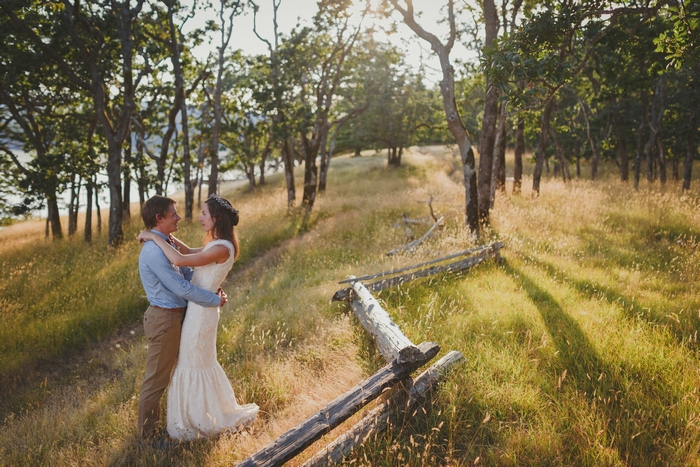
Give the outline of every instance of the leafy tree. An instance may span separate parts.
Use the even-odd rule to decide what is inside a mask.
[[[294,32],[289,42],[295,53],[287,58],[286,66],[299,75],[298,86],[298,98],[302,107],[300,133],[304,158],[304,189],[302,205],[307,215],[311,212],[316,198],[318,183],[318,169],[316,161],[322,143],[326,138],[329,130],[332,105],[342,81],[350,75],[346,62],[354,47],[361,30],[362,19],[367,13],[366,9],[361,13],[357,26],[350,26],[352,14],[349,9],[351,2],[347,0],[324,0],[319,3],[319,10],[313,19],[314,29],[304,28]]]
[[[133,77],[133,63],[136,20],[141,12],[145,0],[138,0],[132,8],[130,0],[109,2],[107,7],[92,1],[83,2],[66,0],[52,9],[40,9],[40,5],[32,3],[28,5],[8,0],[1,0],[0,9],[11,21],[15,29],[23,34],[24,39],[32,43],[37,53],[36,59],[55,63],[62,74],[76,86],[90,95],[95,113],[108,147],[107,173],[109,181],[110,201],[109,240],[112,245],[122,242],[122,203],[121,180],[122,146],[129,132],[131,114],[135,108],[134,92],[140,78]],[[50,25],[50,28],[36,29],[36,22],[30,19],[39,12],[46,17],[42,24]],[[66,42],[67,37],[71,45],[68,50],[58,45]],[[116,95],[111,94],[111,89],[120,89]]]
[[[60,239],[63,235],[59,214],[58,197],[61,184],[64,180],[65,168],[63,159],[54,146],[60,136],[59,126],[65,110],[77,96],[70,84],[63,80],[52,79],[58,70],[54,63],[38,61],[36,54],[23,35],[17,32],[8,18],[4,15],[0,20],[7,33],[0,47],[0,99],[2,122],[0,137],[0,151],[13,162],[21,178],[16,185],[24,193],[24,201],[14,209],[17,214],[25,213],[46,203],[48,212],[47,221],[54,239]],[[41,29],[49,27],[39,14],[27,14]],[[32,157],[28,163],[23,163],[15,152],[19,148]]]
[[[686,140],[686,153],[684,163],[683,190],[689,190],[692,172],[692,163],[699,153],[696,138],[698,127],[698,105],[700,101],[700,5],[697,1],[689,0],[681,0],[671,3],[664,12],[671,24],[670,28],[661,32],[655,42],[657,52],[665,52],[665,57],[674,68],[681,71],[686,83],[684,91],[688,111],[685,116],[687,124],[684,136]]]

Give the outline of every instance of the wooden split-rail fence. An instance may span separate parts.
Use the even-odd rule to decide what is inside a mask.
[[[397,270],[359,277],[352,277],[340,282],[351,286],[335,293],[333,300],[348,300],[354,313],[375,342],[387,364],[378,371],[266,446],[240,463],[238,467],[274,467],[283,465],[381,395],[389,388],[396,386],[400,389],[367,413],[352,427],[305,462],[302,467],[330,466],[349,454],[372,434],[386,430],[394,413],[398,410],[407,413],[425,400],[427,396],[437,385],[447,370],[455,365],[464,361],[462,354],[452,350],[413,380],[410,374],[435,357],[441,349],[437,343],[427,342],[415,345],[403,333],[371,293],[394,285],[443,272],[462,272],[490,258],[498,258],[498,252],[504,245],[498,242]],[[362,280],[381,279],[365,285]]]

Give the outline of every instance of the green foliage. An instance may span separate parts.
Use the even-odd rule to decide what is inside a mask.
[[[372,36],[359,46],[354,79],[349,86],[341,91],[343,99],[339,105],[341,114],[359,107],[366,101],[369,105],[367,110],[344,125],[339,132],[337,143],[339,151],[364,149],[407,148],[413,145],[434,144],[450,140],[442,116],[443,111],[441,97],[438,90],[426,84],[422,71],[414,72],[403,59],[401,50],[376,42]]]
[[[656,45],[656,51],[666,53],[666,59],[678,70],[684,65],[696,68],[700,58],[698,50],[700,46],[700,5],[690,0],[685,0],[669,5],[667,11],[669,20],[672,24],[671,30],[662,31],[654,41]]]

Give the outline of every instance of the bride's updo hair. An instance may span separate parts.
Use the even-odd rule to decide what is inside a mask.
[[[239,223],[238,210],[234,209],[229,201],[214,194],[213,194],[205,201],[208,206],[210,215],[214,221],[214,225],[210,234],[215,239],[224,239],[230,241],[234,247],[234,261],[238,258],[240,251],[238,237],[234,227]]]

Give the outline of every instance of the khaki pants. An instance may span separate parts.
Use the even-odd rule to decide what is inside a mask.
[[[169,383],[172,370],[177,362],[182,324],[184,317],[184,308],[180,311],[169,311],[149,306],[144,315],[144,331],[149,343],[146,364],[146,371],[140,393],[140,399],[138,409],[138,429],[142,437],[146,438],[154,434],[160,415],[160,400]]]

